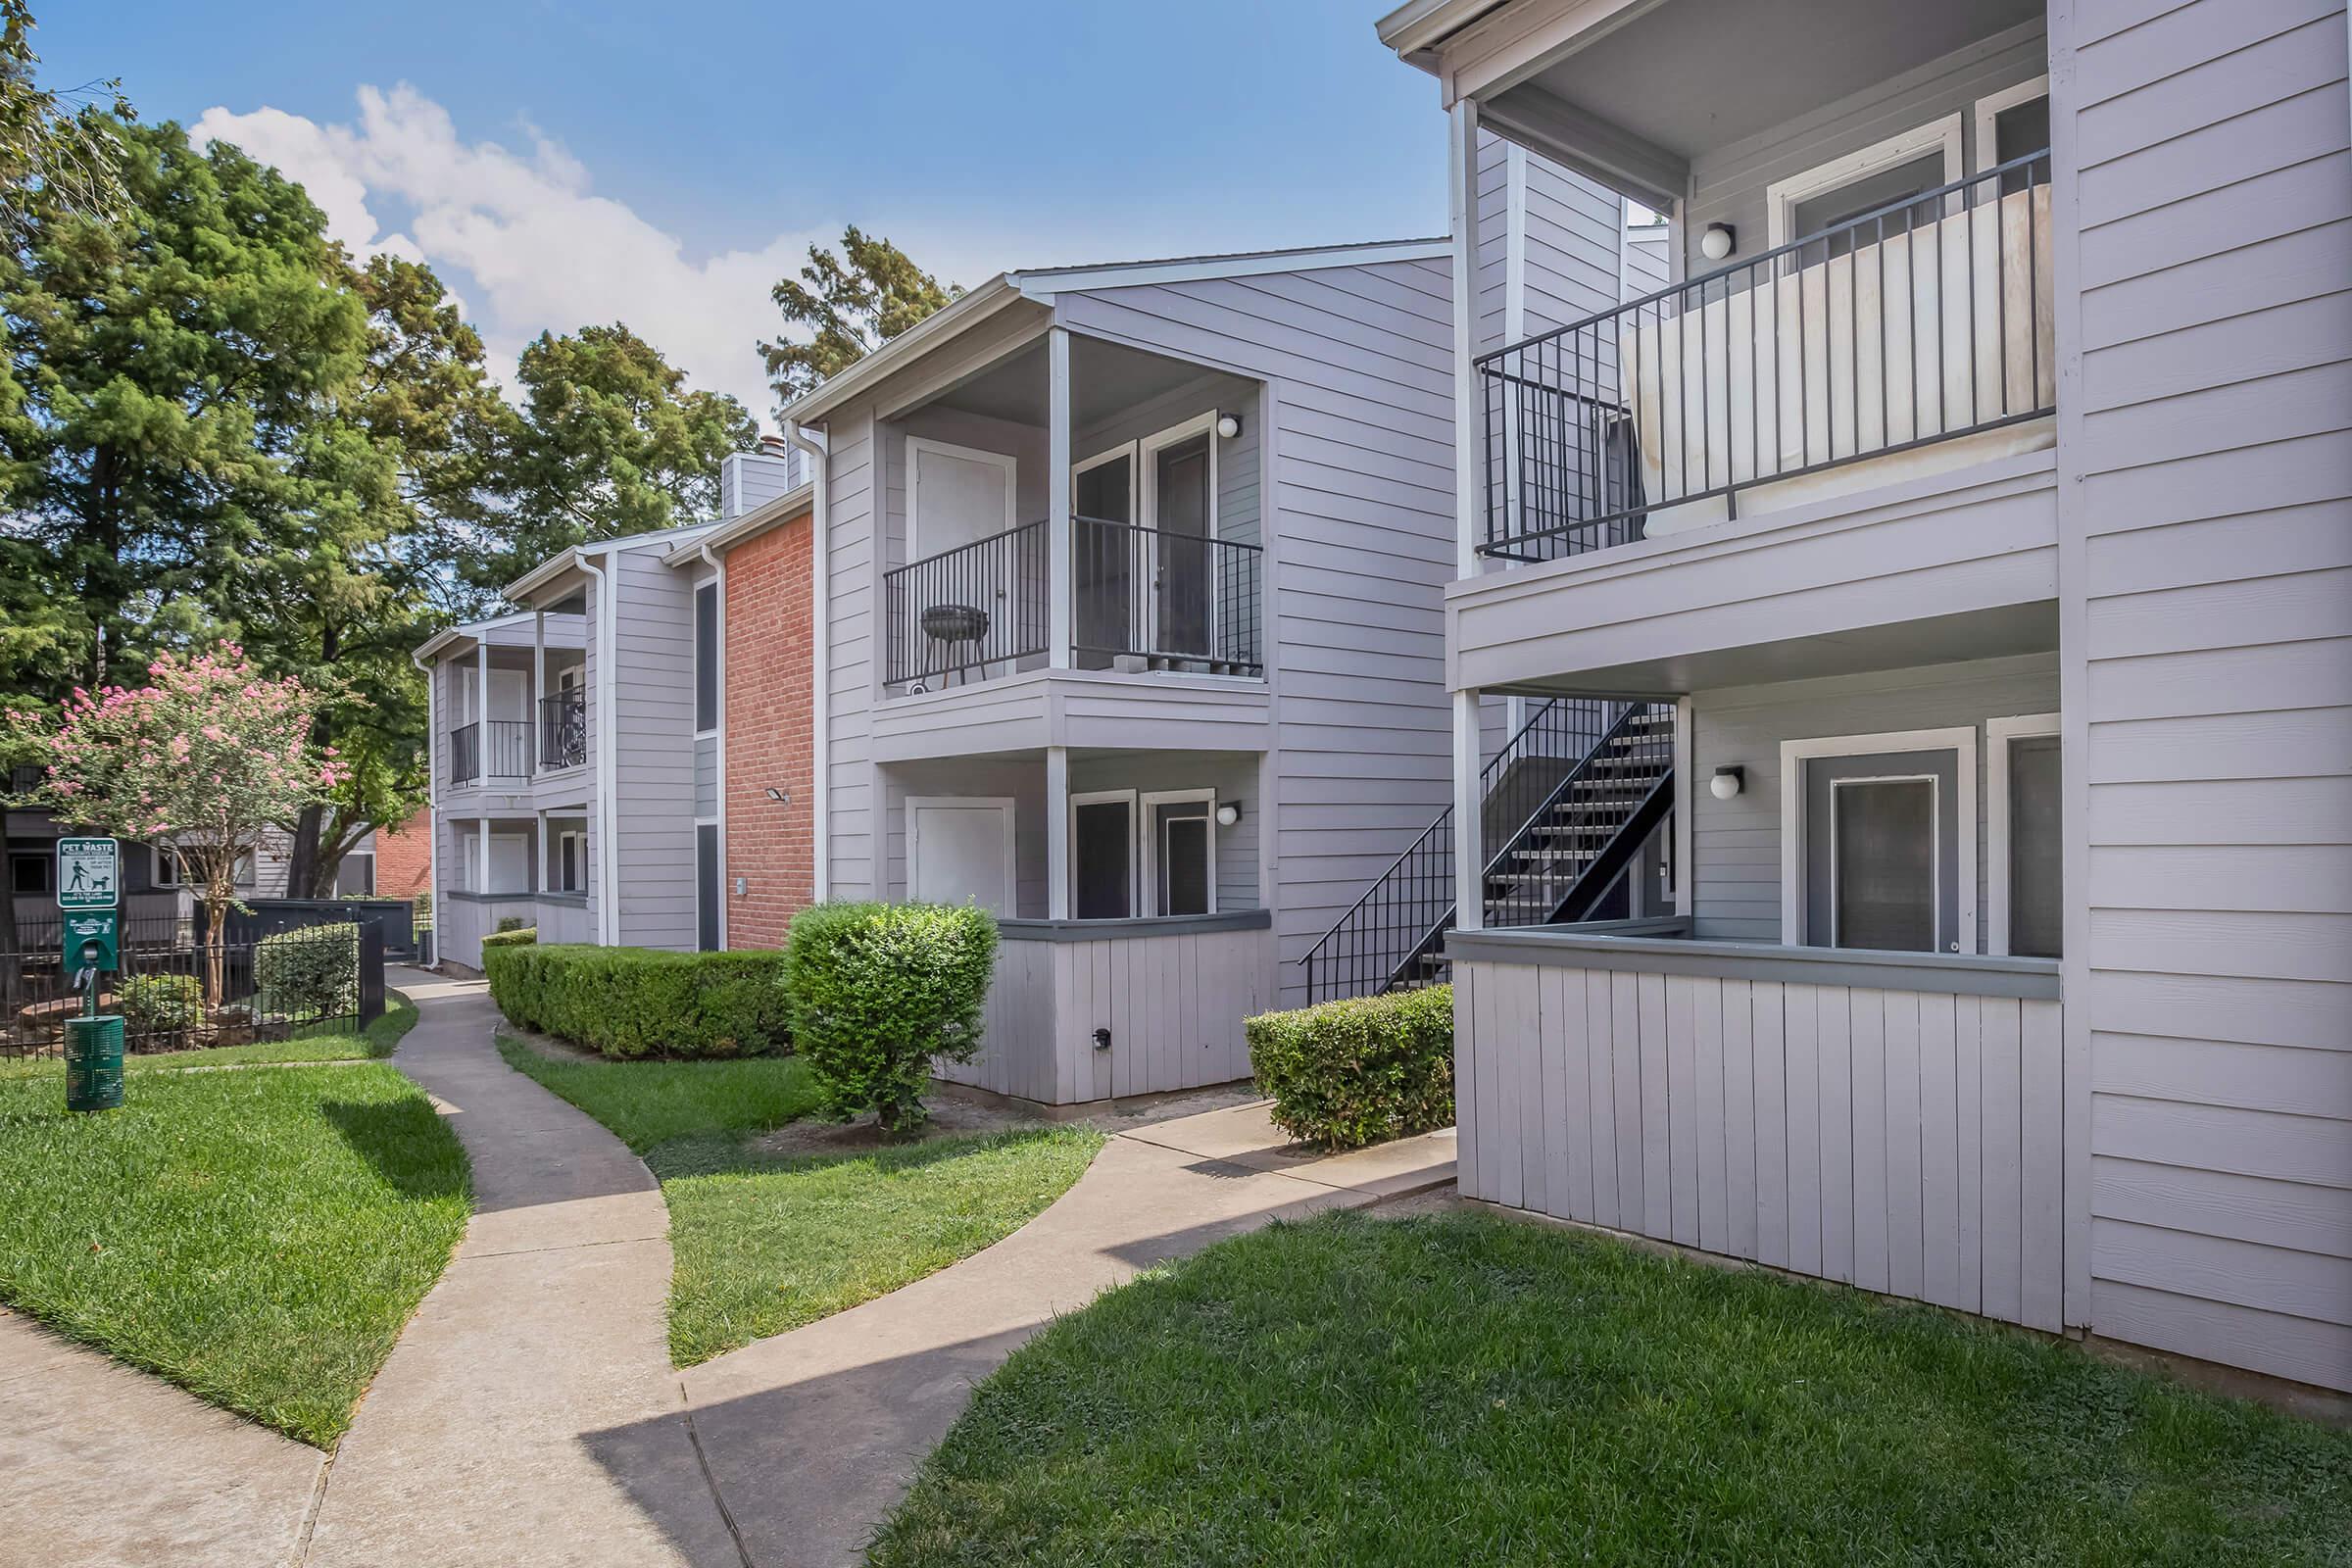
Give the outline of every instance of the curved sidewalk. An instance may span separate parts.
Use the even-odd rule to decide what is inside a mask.
[[[665,1204],[646,1167],[608,1130],[501,1061],[491,1042],[496,1015],[483,987],[410,971],[397,980],[421,1010],[393,1060],[438,1102],[472,1161],[475,1211],[457,1254],[400,1339],[333,1458],[305,1562],[322,1568],[429,1568],[442,1564],[739,1564],[741,1559],[698,1463],[666,1349],[664,1304],[671,1267]]]

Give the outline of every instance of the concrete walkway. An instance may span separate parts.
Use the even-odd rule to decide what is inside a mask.
[[[418,1003],[421,1016],[393,1060],[441,1103],[472,1161],[475,1212],[459,1252],[396,1346],[336,1453],[304,1562],[317,1568],[427,1568],[441,1564],[740,1564],[741,1558],[700,1469],[666,1351],[664,1301],[670,1271],[666,1206],[645,1166],[603,1127],[500,1061],[490,1042],[496,1015],[483,987],[409,971],[393,981]]]
[[[56,1335],[21,1315],[0,1309],[0,1562],[121,1568],[249,1568],[290,1562],[325,1460],[319,1451],[230,1414],[164,1382]]]

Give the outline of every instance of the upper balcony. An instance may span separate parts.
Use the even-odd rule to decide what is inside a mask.
[[[524,613],[455,628],[427,644],[418,657],[430,665],[437,722],[436,782],[446,791],[522,792],[551,779],[584,780],[589,752],[584,620],[573,609],[540,614]]]

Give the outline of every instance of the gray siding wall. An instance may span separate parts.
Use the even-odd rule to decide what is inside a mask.
[[[1977,785],[1979,947],[1985,952],[1985,744],[1983,725],[1986,718],[2057,711],[2059,704],[2058,657],[2048,654],[1799,682],[1697,692],[1692,695],[1693,785],[1709,779],[1717,766],[1738,765],[1745,769],[1743,791],[1728,803],[1717,801],[1702,787],[1692,791],[1693,934],[1703,940],[1781,942],[1781,742],[1788,740],[1973,725],[1978,731]]]
[[[2059,194],[2061,554],[2074,863],[2089,892],[2068,929],[2069,1054],[2086,1060],[2094,1089],[2077,1130],[2087,1152],[2090,1320],[2102,1333],[2337,1388],[2352,1388],[2352,160],[2348,149],[2345,15],[2341,0],[2203,0],[2174,7],[2086,0],[2053,15]]]
[[[618,897],[618,941],[624,945],[689,950],[696,946],[695,894],[692,584],[650,549],[616,553],[609,569],[618,584],[614,629],[618,682],[613,696],[617,744],[614,770],[614,882]]]
[[[1059,307],[1068,325],[1228,367],[1267,381],[1273,526],[1268,564],[1277,789],[1273,822],[1280,977],[1287,996],[1303,984],[1295,962],[1446,803],[1449,746],[1439,596],[1452,569],[1449,277],[1441,260],[1117,289],[1066,297]]]
[[[1621,300],[1623,199],[1535,153],[1483,131],[1480,138],[1475,347],[1481,353],[1580,320]],[[1515,255],[1521,287],[1515,299],[1508,287]]]
[[[1955,53],[1936,63],[1693,160],[1683,227],[1688,275],[1694,276],[1769,249],[1768,187],[1826,163],[1957,112],[1963,116],[1964,169],[1981,167],[1973,142],[1973,110],[1977,100],[2044,73],[2047,45],[2040,25],[2029,24]],[[1721,220],[1737,227],[1740,248],[1725,262],[1708,261],[1699,253],[1696,242],[1708,224]]]
[[[829,473],[825,537],[826,565],[827,667],[823,673],[828,699],[827,803],[828,875],[831,896],[843,899],[883,897],[876,840],[881,785],[871,759],[870,712],[880,672],[876,663],[879,636],[873,622],[879,601],[876,577],[876,421],[862,405],[827,420]]]

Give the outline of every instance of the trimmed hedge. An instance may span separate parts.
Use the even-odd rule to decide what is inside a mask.
[[[359,1007],[361,935],[357,922],[295,928],[261,938],[254,951],[254,1012],[263,1021],[301,1023],[356,1015]]]
[[[528,925],[508,926],[503,921],[499,930],[482,938],[480,946],[486,950],[494,948],[536,945],[536,928]]]
[[[1264,1014],[1248,1020],[1246,1031],[1257,1086],[1273,1100],[1272,1120],[1295,1137],[1329,1149],[1351,1149],[1449,1125],[1454,1119],[1452,993],[1447,985],[1327,1003],[1301,1009]]]
[[[811,906],[794,917],[787,940],[784,987],[791,999],[794,1035],[801,1054],[813,1066],[825,1112],[842,1120],[872,1109],[882,1129],[891,1133],[920,1125],[927,1115],[922,1101],[934,1058],[968,1061],[980,1047],[983,1008],[999,941],[995,917],[975,906],[842,903]]]
[[[785,956],[777,952],[678,953],[636,948],[556,945],[491,938],[484,941],[483,960],[493,1000],[512,1022],[621,1059],[645,1057],[727,1057],[761,1054],[789,1049],[789,1017],[780,979]]]

